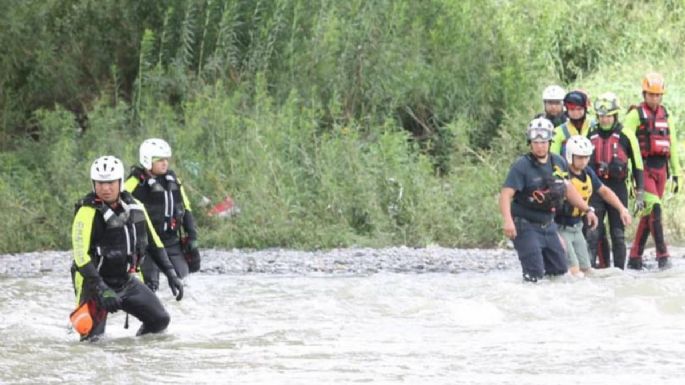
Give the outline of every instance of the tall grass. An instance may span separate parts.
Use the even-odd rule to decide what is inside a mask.
[[[669,90],[665,100],[675,120],[682,120],[684,5],[676,1],[651,4],[648,11],[631,1],[477,1],[473,0],[312,2],[300,0],[254,1],[225,0],[149,2],[103,0],[99,1],[27,1],[22,7],[0,4],[0,32],[7,54],[0,56],[0,208],[6,217],[0,224],[0,252],[70,247],[69,232],[74,201],[91,189],[87,173],[90,162],[104,153],[119,155],[129,166],[137,161],[137,147],[143,139],[154,136],[168,139],[174,151],[172,166],[187,184],[198,218],[205,247],[290,247],[317,248],[354,245],[391,245],[497,246],[503,242],[495,197],[512,161],[526,149],[522,134],[529,118],[541,109],[539,93],[550,82],[587,89],[593,95],[613,90],[626,105],[640,101],[639,79],[645,71],[658,69],[666,75]],[[230,194],[241,208],[241,214],[228,220],[209,217],[201,203],[202,196],[216,202]],[[683,240],[682,196],[667,199],[668,239]]]

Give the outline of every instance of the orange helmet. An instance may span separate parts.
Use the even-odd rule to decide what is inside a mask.
[[[646,74],[642,81],[642,88],[644,92],[656,94],[664,94],[665,92],[664,77],[660,74],[655,72],[651,72]]]

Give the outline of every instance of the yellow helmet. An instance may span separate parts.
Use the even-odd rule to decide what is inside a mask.
[[[620,107],[617,96],[611,92],[606,92],[599,96],[597,100],[595,101],[594,106],[595,111],[598,116],[618,115]]]
[[[664,94],[665,90],[664,79],[662,75],[656,72],[651,72],[646,74],[642,81],[642,88],[644,92],[656,94]]]

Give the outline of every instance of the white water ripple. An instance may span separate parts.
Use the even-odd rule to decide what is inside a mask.
[[[679,258],[672,270],[661,273],[604,272],[585,279],[563,277],[534,284],[523,284],[518,266],[502,269],[430,273],[394,272],[381,269],[378,273],[348,274],[313,272],[218,274],[210,270],[189,277],[184,300],[176,303],[166,286],[159,293],[173,320],[166,334],[134,338],[139,322],[131,318],[129,329],[123,329],[124,314],[110,315],[106,337],[97,343],[79,343],[77,335],[67,333],[67,318],[74,302],[68,272],[52,269],[34,274],[0,278],[0,341],[3,351],[0,361],[0,384],[59,384],[73,382],[112,384],[222,384],[310,384],[370,382],[384,384],[612,384],[679,384],[685,371],[685,264]]]

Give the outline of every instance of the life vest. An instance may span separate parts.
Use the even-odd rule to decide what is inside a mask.
[[[620,142],[620,125],[613,128],[611,133],[608,137],[603,138],[598,131],[602,128],[597,128],[590,135],[590,140],[594,146],[593,159],[593,169],[600,178],[605,179],[623,180],[627,177],[628,155],[626,150]]]
[[[587,117],[586,117],[580,130],[577,130],[574,125],[573,128],[576,133],[574,134],[571,133],[569,125],[573,124],[570,119],[569,119],[559,126],[558,127],[562,130],[563,138],[561,145],[560,152],[560,156],[565,159],[566,144],[569,138],[574,135],[579,135],[586,136],[589,131],[589,126]]]
[[[575,175],[571,172],[571,182],[575,188],[580,194],[583,200],[588,203],[593,192],[592,180],[585,170],[583,170],[580,175]],[[568,202],[564,202],[563,213],[574,217],[579,217],[584,214],[578,208],[571,206]],[[580,179],[584,177],[584,180]]]
[[[516,194],[514,198],[517,203],[525,207],[535,210],[547,212],[556,212],[557,209],[562,207],[566,195],[565,172],[557,165],[555,165],[552,154],[549,155],[551,164],[554,171],[548,174],[537,161],[529,154],[525,157],[531,162],[531,166],[541,174],[541,184],[534,186],[529,186]]]
[[[128,192],[122,192],[120,198],[121,211],[117,213],[101,200],[93,193],[88,194],[76,204],[76,212],[82,205],[94,208],[103,221],[104,226],[94,226],[95,235],[89,251],[93,263],[103,278],[110,278],[117,279],[127,272],[137,272],[142,262],[148,242],[144,208],[134,200]]]
[[[177,238],[179,229],[185,214],[185,208],[181,194],[180,184],[174,172],[170,170],[164,175],[158,176],[152,176],[145,170],[139,167],[133,167],[130,174],[139,180],[138,187],[133,191],[133,195],[144,204],[157,233],[163,241]]]
[[[668,112],[663,106],[659,106],[656,112],[652,111],[644,102],[637,106],[630,107],[637,110],[640,121],[636,134],[639,144],[642,157],[645,158],[649,156],[662,156],[669,157],[671,144],[670,131],[668,121]]]

